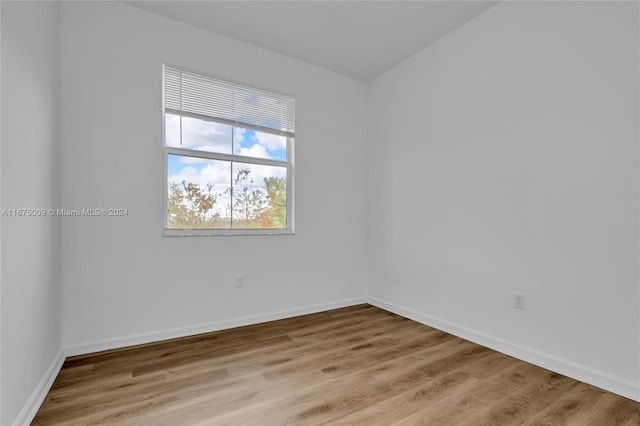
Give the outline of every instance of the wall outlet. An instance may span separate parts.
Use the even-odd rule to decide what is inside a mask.
[[[245,282],[245,280],[243,276],[237,276],[236,278],[235,287],[238,288],[244,288]]]
[[[514,293],[513,296],[513,307],[515,308],[524,310],[525,308],[525,295],[522,293]]]
[[[392,283],[392,284],[396,285],[400,283],[400,272],[397,272],[397,271],[393,274]]]

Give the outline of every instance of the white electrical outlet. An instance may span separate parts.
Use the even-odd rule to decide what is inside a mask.
[[[393,275],[393,284],[395,285],[399,284],[400,280],[400,272],[398,272],[396,271]]]
[[[245,280],[243,276],[237,276],[236,279],[236,288],[243,288],[245,284]]]
[[[513,307],[515,308],[524,310],[525,308],[525,295],[522,293],[514,293],[513,296]]]

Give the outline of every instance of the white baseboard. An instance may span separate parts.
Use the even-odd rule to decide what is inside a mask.
[[[604,372],[564,359],[542,352],[506,341],[484,333],[401,306],[369,296],[366,300],[370,304],[470,341],[541,367],[606,390],[636,401],[640,402],[640,383],[635,383],[624,378],[614,376]]]
[[[65,356],[73,356],[136,345],[216,331],[238,327],[314,313],[365,303],[365,298],[354,298],[301,308],[272,312],[264,314],[214,322],[147,333],[102,340],[65,347]]]
[[[29,398],[24,406],[12,424],[15,425],[29,425],[33,420],[63,365],[65,358],[63,350],[60,349]]]

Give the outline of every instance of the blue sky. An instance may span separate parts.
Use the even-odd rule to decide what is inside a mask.
[[[286,161],[286,137],[271,134],[243,128],[234,128],[229,125],[183,117],[182,122],[182,145],[180,138],[180,117],[175,115],[166,114],[166,126],[165,133],[167,146],[229,154],[236,154],[253,157],[276,159]],[[263,186],[263,178],[271,176],[286,177],[286,168],[251,164],[234,163],[233,171],[230,162],[181,156],[169,155],[168,160],[168,180],[175,182],[187,181],[202,184],[210,183],[214,185],[214,191],[223,192],[230,184],[232,177],[236,175],[238,169],[245,168],[250,169],[255,186]]]

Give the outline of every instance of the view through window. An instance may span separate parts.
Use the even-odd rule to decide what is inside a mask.
[[[216,79],[177,68],[164,66],[164,143],[166,166],[166,235],[205,235],[293,233],[293,145],[295,137],[295,102],[293,98]]]

